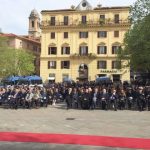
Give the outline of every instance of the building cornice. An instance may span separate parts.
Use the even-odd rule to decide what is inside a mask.
[[[52,15],[56,14],[60,14],[61,12],[61,14],[70,13],[68,14],[73,13],[88,13],[103,12],[107,12],[112,11],[110,12],[115,11],[129,11],[130,7],[128,6],[123,6],[125,7],[118,6],[120,7],[107,7],[95,8],[92,10],[86,10],[82,11],[73,9],[66,9],[52,10],[42,10],[41,12],[42,16],[44,14],[54,14]]]

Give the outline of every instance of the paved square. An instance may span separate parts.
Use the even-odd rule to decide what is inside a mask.
[[[21,132],[44,133],[74,134],[87,135],[110,136],[117,137],[125,137],[146,138],[150,138],[150,112],[146,111],[142,112],[134,111],[126,111],[128,110],[120,111],[113,111],[91,110],[73,110],[75,109],[66,110],[64,104],[60,104],[55,106],[49,106],[48,108],[32,109],[31,110],[25,109],[20,109],[16,110],[0,108],[0,132],[4,131],[11,132]],[[65,149],[62,145],[60,149]],[[5,143],[5,147],[9,145]],[[0,144],[0,148],[3,145],[3,144]],[[78,149],[85,149],[83,147]],[[108,147],[104,149],[109,149]]]

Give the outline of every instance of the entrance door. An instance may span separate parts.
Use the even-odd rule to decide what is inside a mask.
[[[120,82],[120,75],[113,75],[113,82]]]
[[[78,76],[79,81],[88,81],[88,66],[85,64],[81,64],[79,67],[79,78]]]

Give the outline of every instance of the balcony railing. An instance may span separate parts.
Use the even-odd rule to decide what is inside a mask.
[[[63,22],[61,22],[57,21],[52,23],[53,22],[47,21],[42,21],[41,23],[41,27],[57,27],[66,26],[66,27],[71,26],[80,26],[78,27],[83,26],[83,27],[90,26],[102,26],[111,25],[109,26],[114,25],[130,25],[130,21],[128,19],[124,20],[111,20],[109,19],[107,20],[92,21],[88,21],[84,23],[83,23],[80,21],[69,21],[68,24],[69,25],[67,25]]]
[[[97,58],[97,55],[94,53],[92,53],[84,54],[75,53],[69,56],[72,58],[80,58],[80,57],[84,58],[88,58],[93,59]]]

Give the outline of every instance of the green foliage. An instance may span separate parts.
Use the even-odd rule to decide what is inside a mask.
[[[0,37],[0,77],[3,77],[13,75],[29,75],[33,73],[34,73],[35,68],[34,65],[34,57],[32,53],[30,51],[30,53],[26,50],[21,49],[17,49],[11,48],[7,46],[8,39],[3,37]]]
[[[150,0],[138,0],[133,4],[135,5],[131,6],[130,11],[130,17],[129,17],[131,20],[133,24],[137,23],[143,19],[143,18],[149,14],[150,14]]]
[[[120,49],[120,50],[118,54],[119,59],[123,59],[128,61],[127,67],[128,66],[130,65],[135,71],[140,71],[138,70],[145,72],[149,72],[150,70],[150,14],[145,17],[139,22],[136,24],[126,33],[124,41],[124,49]]]

